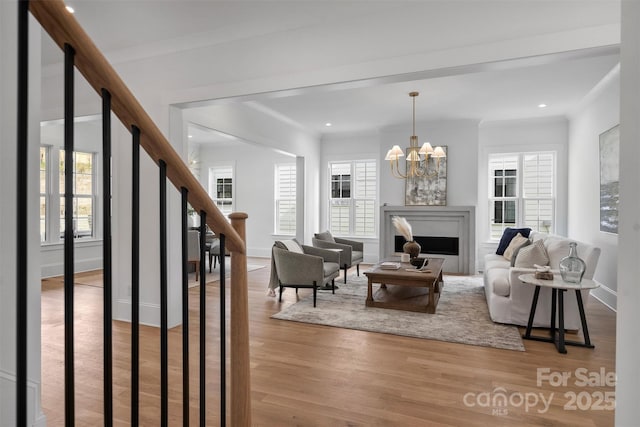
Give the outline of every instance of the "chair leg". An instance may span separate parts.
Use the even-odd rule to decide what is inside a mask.
[[[195,280],[197,283],[199,276],[199,269],[200,271],[199,264],[200,264],[199,261],[194,261],[195,269]]]
[[[313,284],[313,306],[315,309],[316,305],[317,295],[317,290],[316,281],[314,281]]]
[[[277,301],[281,302],[281,301],[283,290],[284,287],[281,284],[279,287],[279,300]]]
[[[343,268],[344,268],[344,282],[346,285],[347,281],[347,270],[348,268],[346,263]]]
[[[332,279],[332,294],[335,294],[335,281],[336,280]]]
[[[298,295],[299,288],[295,288],[296,290],[296,295]]]
[[[357,275],[359,278],[360,274],[359,269],[359,264],[357,264],[356,268],[357,266]]]
[[[209,272],[212,273],[212,269],[213,255],[211,251],[209,251]]]

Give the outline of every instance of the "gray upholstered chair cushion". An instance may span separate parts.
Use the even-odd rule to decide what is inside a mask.
[[[325,231],[320,233],[315,233],[314,236],[316,239],[320,240],[334,243],[336,242],[334,238],[330,232],[329,231]]]

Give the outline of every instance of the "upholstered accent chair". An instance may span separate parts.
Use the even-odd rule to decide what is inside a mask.
[[[272,260],[271,277],[269,288],[274,290],[279,287],[279,301],[281,301],[282,294],[285,287],[295,288],[297,294],[299,288],[313,288],[313,306],[316,307],[317,289],[331,289],[335,293],[335,284],[334,279],[339,276],[339,256],[337,252],[300,244],[295,239],[285,241],[277,241],[272,248]]]
[[[195,279],[197,282],[199,277],[200,263],[200,243],[199,239],[200,233],[194,230],[189,230],[187,233],[187,260],[188,264],[194,265],[195,269]]]
[[[340,253],[340,265],[344,272],[344,284],[347,280],[347,270],[355,265],[357,269],[357,274],[359,277],[359,265],[363,260],[363,242],[356,241],[342,238],[335,237],[328,231],[320,233],[315,233],[312,239],[312,243],[314,247],[326,249],[335,250]]]
[[[222,257],[220,253],[220,242],[219,238],[215,237],[207,241],[205,250],[208,254],[209,266],[209,272],[211,273],[213,268],[215,268],[218,261],[222,264]]]

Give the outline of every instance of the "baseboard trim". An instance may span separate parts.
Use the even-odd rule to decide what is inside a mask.
[[[79,260],[74,261],[74,272],[77,273],[91,271],[101,269],[103,268],[103,263],[102,258],[93,258],[95,259]],[[64,263],[57,263],[53,264],[41,265],[41,278],[48,278],[53,277],[60,276],[64,274]]]
[[[160,305],[158,304],[140,302],[139,313],[140,324],[155,327],[160,327]],[[113,319],[127,322],[131,322],[131,309],[132,305],[130,300],[126,299],[117,299],[113,309]],[[171,328],[181,323],[179,321],[175,324],[169,324],[168,327]]]
[[[596,281],[600,285],[598,288],[591,290],[590,295],[592,296],[604,305],[613,311],[617,313],[617,292],[602,284]]]
[[[32,420],[31,426],[36,427],[46,427],[46,417],[42,410],[40,398],[40,384],[28,379],[27,383],[28,415],[28,419]],[[3,396],[11,395],[15,392],[16,382],[15,374],[0,369],[0,386]],[[15,418],[15,401],[10,399],[3,399],[0,403],[0,413],[3,413],[2,425],[14,425],[15,422],[4,418],[8,413]],[[5,393],[4,388],[9,388],[10,392]]]

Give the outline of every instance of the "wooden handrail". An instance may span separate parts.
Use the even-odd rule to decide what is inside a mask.
[[[67,43],[75,49],[75,66],[99,95],[103,88],[110,92],[112,99],[112,110],[128,130],[133,124],[141,130],[140,145],[157,164],[162,159],[167,163],[167,177],[179,191],[183,187],[188,188],[188,201],[197,212],[203,211],[207,212],[207,224],[217,234],[225,234],[227,245],[231,252],[246,253],[246,246],[244,241],[234,229],[210,198],[206,191],[191,172],[186,164],[168,141],[100,51],[71,14],[66,11],[64,2],[60,0],[30,0],[29,10],[62,50]]]

